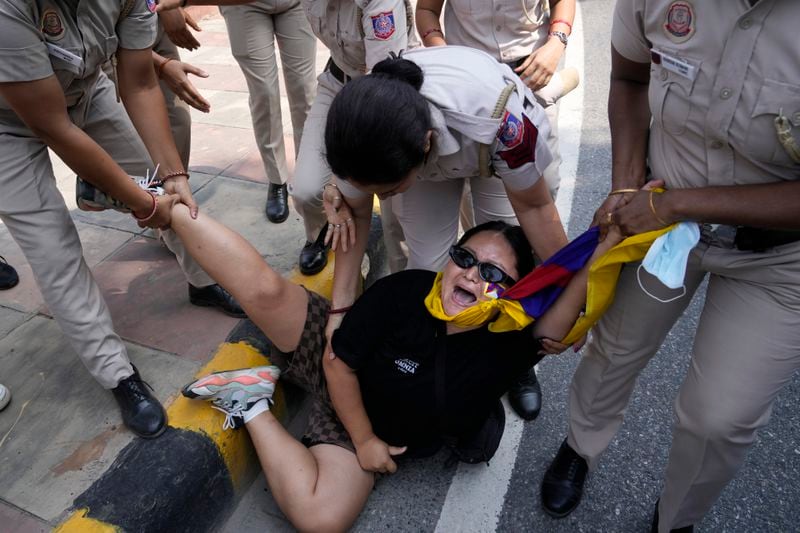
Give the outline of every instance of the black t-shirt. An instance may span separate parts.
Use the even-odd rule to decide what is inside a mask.
[[[423,303],[435,280],[435,273],[421,270],[408,270],[389,276],[378,281],[358,299],[332,338],[333,352],[357,373],[364,404],[376,435],[389,444],[422,450],[436,448],[441,442],[441,433],[453,436],[468,435],[479,428],[496,402],[515,380],[539,360],[539,344],[532,336],[531,329],[502,333],[490,333],[486,327],[446,336],[445,323],[431,316]],[[445,349],[445,412],[443,428],[437,407],[435,384],[437,346]]]

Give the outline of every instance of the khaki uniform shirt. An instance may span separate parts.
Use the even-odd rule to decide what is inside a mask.
[[[510,62],[527,56],[546,42],[548,37],[550,16],[548,0],[446,0],[444,14],[444,30],[447,43],[471,47],[490,52],[501,62]]]
[[[746,0],[706,0],[690,2],[683,0],[618,0],[612,33],[612,44],[621,55],[635,62],[651,64],[649,99],[653,120],[649,140],[649,163],[654,177],[664,179],[669,188],[753,184],[800,179],[800,164],[793,161],[778,140],[774,125],[775,118],[781,113],[790,121],[795,142],[800,142],[800,3],[793,1],[761,0],[752,8]]]
[[[68,0],[0,0],[0,82],[19,82],[43,79],[55,74],[65,94],[68,106],[75,105],[87,89],[93,86],[101,66],[115,53],[118,47],[136,50],[152,47],[156,34],[155,2],[151,0],[137,0],[127,16],[120,15],[126,0],[106,0],[100,1]],[[0,97],[0,109],[9,110],[10,106]]]
[[[485,52],[461,46],[448,46],[417,49],[404,54],[404,58],[414,62],[424,71],[424,81],[420,92],[429,102],[435,135],[423,169],[417,179],[432,181],[473,178],[479,176],[479,146],[488,143],[491,163],[495,174],[510,190],[523,190],[535,185],[552,158],[546,142],[549,131],[549,124],[541,107],[537,104],[531,92],[508,66],[498,62]],[[514,83],[516,88],[509,98],[504,116],[495,120],[491,117],[501,92],[508,83]],[[359,197],[365,195],[347,182],[336,180],[344,194],[350,197]]]
[[[414,30],[408,23],[410,13],[404,0],[301,0],[314,33],[329,49],[334,62],[350,77],[358,77],[371,70],[376,63],[389,57],[389,52],[397,53],[409,47],[409,33]]]

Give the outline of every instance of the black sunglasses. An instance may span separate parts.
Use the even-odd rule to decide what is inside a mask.
[[[487,282],[511,285],[515,284],[515,280],[494,264],[478,261],[476,257],[469,251],[458,245],[452,245],[449,250],[450,257],[457,266],[463,269],[468,269],[474,266],[478,266],[478,272],[481,279]]]

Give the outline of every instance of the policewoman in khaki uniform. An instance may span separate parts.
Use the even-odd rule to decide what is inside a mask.
[[[332,303],[333,309],[347,309],[355,299],[358,288],[358,274],[368,237],[373,194],[390,202],[402,226],[409,252],[408,268],[437,271],[447,262],[449,247],[456,241],[459,227],[459,206],[465,181],[470,182],[474,199],[487,203],[475,212],[483,214],[477,224],[496,219],[519,224],[539,257],[546,259],[566,243],[566,237],[553,201],[541,176],[552,160],[546,142],[548,123],[543,110],[536,102],[531,92],[511,69],[484,52],[467,47],[447,46],[411,50],[401,56],[421,69],[424,78],[419,93],[428,109],[431,122],[424,162],[398,183],[370,183],[370,175],[355,176],[359,163],[347,163],[367,149],[368,139],[358,139],[352,144],[349,136],[335,145],[326,141],[326,157],[342,163],[336,182],[355,219],[355,241],[349,250],[337,250]],[[373,155],[376,167],[392,167],[393,153]],[[364,128],[380,127],[374,125],[378,114],[372,110],[363,112]],[[386,110],[387,122],[396,117],[390,101],[369,104]],[[484,187],[493,187],[495,180],[503,185],[502,196],[482,194]],[[338,326],[339,321],[333,315],[328,323],[329,334]],[[344,114],[335,116],[351,129],[356,129]],[[389,78],[384,84],[395,83],[391,75],[381,72],[377,80]],[[333,224],[334,233],[343,233],[347,228]],[[375,175],[385,174],[385,170],[378,168]],[[395,134],[388,130],[386,138]],[[329,123],[329,127],[344,127]]]
[[[425,46],[460,45],[479,49],[493,55],[497,60],[510,65],[534,92],[538,102],[544,108],[550,124],[550,134],[546,140],[554,159],[543,175],[554,198],[560,183],[559,167],[561,160],[557,137],[558,99],[565,91],[564,83],[574,83],[578,80],[564,81],[556,70],[567,46],[575,11],[575,0],[422,0],[417,3],[416,20],[419,33]],[[444,4],[443,28],[439,23]]]
[[[330,103],[346,82],[370,71],[375,63],[409,47],[409,36],[413,30],[411,7],[403,0],[303,0],[302,4],[315,35],[329,48],[331,56],[325,70],[318,78],[317,94],[305,125],[293,181],[290,188],[295,207],[303,217],[308,242],[300,256],[300,270],[307,275],[319,272],[327,263],[327,250],[318,236],[327,223],[322,204],[322,189],[331,179],[331,172],[324,158],[323,134]],[[400,246],[403,236],[389,205],[381,203],[381,212],[389,265],[392,272],[405,268],[405,256]]]
[[[0,169],[0,217],[27,257],[47,305],[77,353],[95,379],[105,388],[112,389],[122,411],[123,421],[133,432],[146,437],[158,436],[166,427],[166,417],[158,401],[150,395],[129,361],[124,344],[114,331],[106,304],[84,260],[79,237],[55,181],[47,150],[50,146],[80,177],[129,207],[142,226],[163,227],[171,206],[177,199],[196,210],[185,171],[170,134],[163,100],[156,81],[150,48],[155,37],[155,2],[142,0],[95,3],[84,2],[4,0],[0,4]],[[167,230],[162,236],[178,258],[191,284],[198,287],[214,286],[212,281],[186,253],[174,234]],[[169,194],[158,198],[139,188],[128,175],[142,175],[154,163],[160,164],[160,175]],[[117,101],[115,86],[100,68],[113,56],[123,108]]]
[[[685,280],[685,296],[642,274],[642,285],[666,304],[647,295],[637,282],[636,266],[622,270],[614,303],[596,327],[570,387],[568,436],[544,478],[542,493],[545,510],[562,517],[577,506],[587,467],[593,468],[619,428],[638,374],[656,352],[703,279],[708,278],[708,287],[691,354],[691,364],[674,404],[675,417],[672,444],[654,522],[660,532],[697,525],[736,473],[759,430],[769,422],[773,400],[800,365],[800,79],[800,55],[796,54],[800,4],[773,0],[747,1],[621,0],[617,3],[612,34],[612,76],[609,111],[612,134],[612,193],[595,216],[598,221],[617,223],[626,234],[641,233],[681,220],[701,223],[701,238],[690,254]],[[665,193],[626,192],[643,184],[648,164],[654,178],[666,181]]]
[[[270,222],[279,223],[285,221],[289,214],[288,205],[287,182],[289,175],[285,152],[277,61],[275,50],[276,41],[280,53],[292,123],[295,156],[299,149],[306,119],[312,104],[316,89],[315,78],[316,40],[299,0],[259,0],[243,5],[221,6],[220,10],[226,21],[232,51],[248,83],[249,102],[255,137],[269,184],[266,214]]]

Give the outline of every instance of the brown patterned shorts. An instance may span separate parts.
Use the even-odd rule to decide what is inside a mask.
[[[309,297],[307,316],[302,335],[295,351],[287,354],[279,351],[273,346],[270,354],[276,359],[286,361],[289,367],[282,371],[281,378],[286,380],[300,387],[310,394],[313,402],[306,430],[302,440],[305,445],[309,447],[319,444],[334,444],[349,450],[355,453],[355,448],[347,432],[335,412],[330,399],[322,365],[322,360],[326,344],[325,331],[330,303],[326,298],[314,292],[306,290]]]

